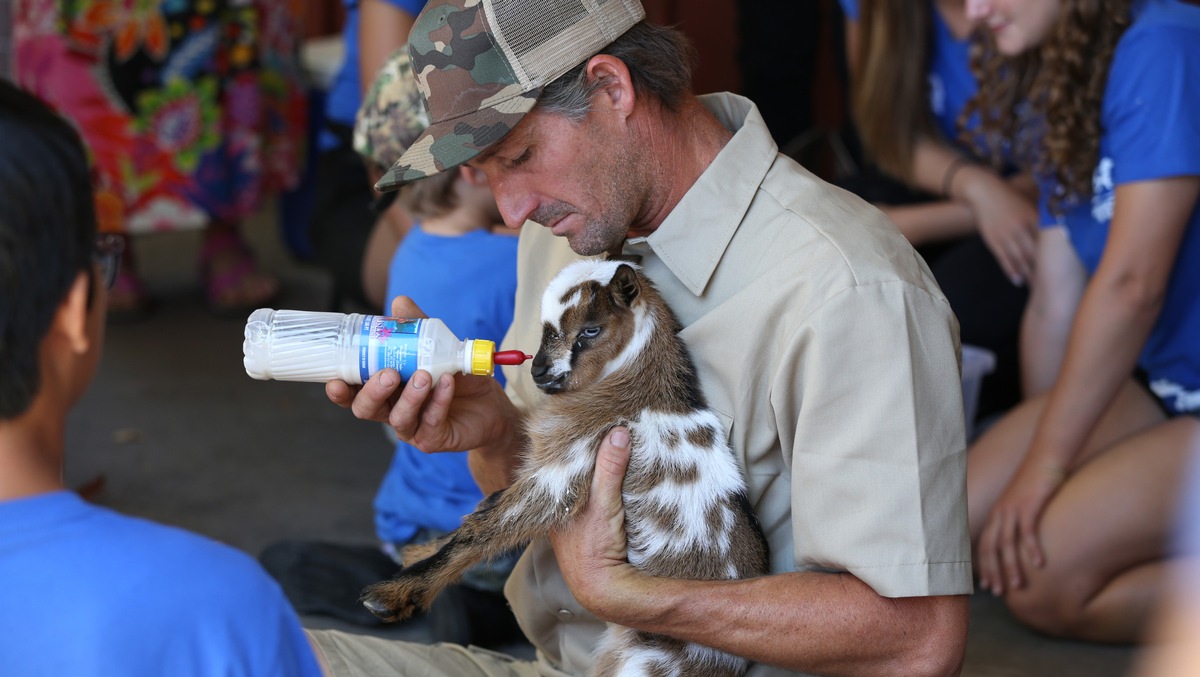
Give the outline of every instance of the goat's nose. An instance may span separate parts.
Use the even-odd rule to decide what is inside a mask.
[[[545,377],[549,369],[549,363],[543,351],[539,350],[534,359],[531,366],[531,376],[537,381]]]

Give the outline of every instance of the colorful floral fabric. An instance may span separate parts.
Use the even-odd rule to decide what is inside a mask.
[[[93,159],[101,230],[113,232],[140,232],[201,227],[214,220],[237,221],[256,209],[267,192],[296,186],[301,168],[307,107],[298,57],[303,0],[14,0],[12,41],[13,74],[18,84],[42,97],[78,126]]]

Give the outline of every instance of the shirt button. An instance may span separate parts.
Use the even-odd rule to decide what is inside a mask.
[[[559,618],[563,620],[569,620],[574,616],[573,612],[567,609],[559,609],[558,614]]]

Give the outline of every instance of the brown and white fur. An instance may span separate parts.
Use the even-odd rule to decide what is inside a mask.
[[[390,620],[404,618],[429,605],[434,597],[476,563],[545,536],[553,528],[567,524],[586,505],[599,443],[613,426],[624,425],[631,431],[631,459],[623,487],[629,562],[653,576],[706,580],[736,579],[764,574],[768,571],[767,543],[746,498],[744,478],[718,418],[707,408],[690,355],[678,335],[679,323],[650,281],[627,263],[587,260],[568,265],[548,286],[542,302],[543,338],[531,372],[538,387],[552,396],[530,413],[526,423],[530,444],[514,484],[484,500],[456,531],[432,543],[404,549],[405,568],[394,579],[368,587],[362,600],[374,613]],[[594,675],[644,675],[729,676],[743,674],[748,665],[744,659],[700,645],[610,624],[598,649]]]

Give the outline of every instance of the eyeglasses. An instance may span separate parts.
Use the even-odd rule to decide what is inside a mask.
[[[102,233],[97,235],[93,260],[100,266],[101,276],[106,288],[111,289],[115,282],[120,268],[121,256],[125,248],[125,241],[122,236],[108,233]]]

